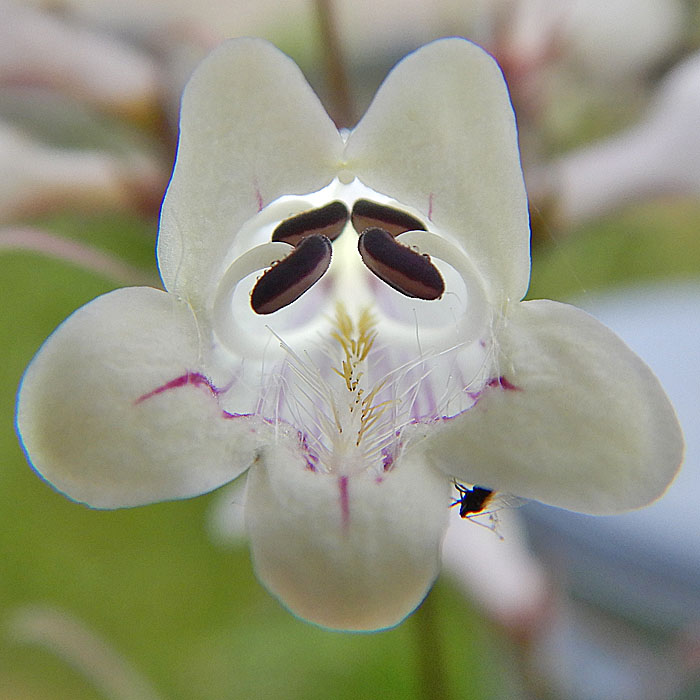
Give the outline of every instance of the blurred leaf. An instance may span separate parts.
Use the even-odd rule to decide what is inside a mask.
[[[162,145],[154,140],[137,124],[128,123],[124,114],[110,114],[86,103],[80,103],[72,96],[41,87],[2,85],[0,89],[0,119],[19,127],[43,143],[64,148],[105,150],[117,154],[133,153],[137,152],[167,158]],[[174,135],[163,134],[161,137],[174,139]]]
[[[561,240],[553,236],[549,241],[543,241],[534,247],[532,281],[528,298],[546,298],[563,299],[582,295],[586,292],[619,284],[667,278],[686,278],[700,276],[700,202],[689,199],[670,199],[642,204],[594,222],[571,232]]]
[[[131,215],[120,212],[107,211],[91,214],[80,212],[65,211],[32,220],[28,223],[36,228],[45,229],[68,238],[78,240],[109,252],[127,262],[147,270],[156,270],[155,249],[157,220],[142,217],[136,214]]]

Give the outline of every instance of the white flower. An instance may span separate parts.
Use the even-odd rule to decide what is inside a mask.
[[[247,471],[246,520],[256,572],[266,587],[297,615],[327,627],[368,630],[396,625],[420,603],[438,573],[440,542],[447,525],[453,480],[597,514],[639,507],[659,497],[675,474],[682,456],[682,439],[674,411],[651,371],[611,332],[580,310],[550,301],[519,302],[527,289],[529,268],[528,218],[513,115],[499,68],[485,52],[461,38],[437,41],[408,56],[391,72],[359,125],[345,139],[333,125],[294,63],[261,39],[226,42],[201,64],[184,91],[178,158],[162,211],[157,257],[166,292],[144,287],[118,290],[86,304],[54,332],[27,369],[19,395],[16,422],[33,467],[61,492],[95,507],[111,508],[200,495]]]
[[[504,509],[487,516],[477,516],[496,518],[492,526],[487,519],[469,524],[482,526],[467,527],[454,508],[443,542],[442,553],[443,573],[484,613],[514,635],[530,637],[549,620],[555,597],[555,591],[550,576],[542,563],[533,555],[528,545],[524,524],[518,516],[517,509]]]
[[[81,102],[85,101],[124,116],[142,117],[153,109],[159,97],[159,68],[155,60],[146,54],[103,32],[90,30],[83,25],[13,0],[0,0],[3,21],[0,25],[0,85],[15,83],[46,86],[66,92]]]
[[[696,52],[673,68],[659,86],[647,114],[634,126],[604,141],[588,145],[564,155],[545,170],[535,174],[531,182],[544,196],[555,197],[557,213],[565,222],[574,223],[594,217],[637,200],[669,193],[700,196],[700,52]]]
[[[502,17],[506,28],[505,46],[513,55],[532,60],[556,50],[559,55],[581,72],[605,82],[632,80],[670,54],[680,41],[689,15],[680,0],[561,0],[555,3],[548,0],[500,0],[491,4]]]
[[[495,502],[480,512],[469,517],[473,526],[467,526],[459,514],[459,507],[452,508],[448,527],[443,538],[441,551],[442,575],[450,579],[472,604],[478,606],[484,613],[514,635],[530,635],[546,621],[552,604],[554,590],[544,567],[530,550],[523,521],[514,505],[519,502],[511,497],[496,498]],[[220,489],[208,508],[206,519],[206,528],[212,541],[220,547],[245,547],[248,543],[245,526],[245,479],[240,479]],[[674,483],[674,489],[678,486],[679,477]]]
[[[132,211],[140,202],[155,201],[157,189],[165,180],[153,159],[142,154],[130,153],[127,157],[95,150],[58,148],[37,141],[26,133],[0,121],[0,224],[22,217],[38,215],[55,207],[74,207],[89,210],[111,208]]]

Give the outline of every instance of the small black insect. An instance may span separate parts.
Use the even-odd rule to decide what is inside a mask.
[[[459,498],[454,500],[450,507],[459,506],[459,513],[461,518],[467,518],[475,514],[481,513],[486,507],[493,494],[493,490],[477,486],[470,488],[455,482],[455,487],[459,494]]]

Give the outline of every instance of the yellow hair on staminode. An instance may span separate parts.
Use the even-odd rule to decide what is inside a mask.
[[[377,336],[375,318],[369,309],[364,309],[355,325],[341,302],[336,307],[335,330],[330,334],[341,346],[344,355],[340,369],[333,369],[344,380],[347,389],[353,396],[350,403],[350,413],[360,408],[360,422],[356,443],[359,447],[363,437],[377,421],[391,401],[374,404],[377,395],[385,385],[382,381],[367,392],[360,384],[363,373],[360,369],[361,364],[366,361]]]

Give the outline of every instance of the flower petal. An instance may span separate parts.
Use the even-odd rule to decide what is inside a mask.
[[[75,99],[89,102],[114,111],[120,117],[128,116],[142,118],[157,106],[159,87],[159,66],[155,58],[127,43],[104,31],[89,28],[88,23],[74,20],[72,11],[64,15],[53,13],[47,8],[32,7],[30,3],[2,2],[3,21],[0,25],[0,81],[4,85],[11,84],[48,86],[55,90],[68,92]]]
[[[0,162],[3,168],[3,174],[0,180],[0,222],[34,217],[56,209],[97,210],[114,208],[131,212],[140,205],[160,197],[164,180],[156,163],[142,154],[132,154],[122,157],[94,150],[58,148],[43,144],[19,130],[0,121]]]
[[[267,588],[298,616],[325,627],[347,630],[372,630],[394,626],[417,607],[431,586],[439,570],[440,542],[448,521],[449,481],[410,453],[380,478],[365,472],[348,478],[343,486],[343,477],[309,470],[298,455],[279,445],[265,452],[249,473],[246,518],[256,573]]]
[[[474,44],[462,39],[445,39],[431,43],[406,57],[393,70],[382,85],[364,117],[349,137],[346,150],[347,167],[367,185],[425,213],[434,224],[455,237],[491,283],[494,302],[504,298],[520,299],[526,291],[529,277],[529,229],[527,204],[518,151],[514,116],[500,69],[490,56]]]
[[[74,499],[99,508],[130,506],[161,500],[188,497],[208,491],[237,477],[253,460],[259,433],[267,427],[253,417],[233,417],[220,410],[214,389],[197,370],[199,339],[189,306],[163,291],[143,287],[117,290],[96,299],[74,313],[47,340],[25,372],[18,397],[17,424],[23,445],[36,471],[59,490]]]
[[[266,205],[283,194],[302,194],[316,191],[330,182],[336,173],[342,146],[340,135],[298,68],[289,58],[263,40],[244,38],[225,42],[202,62],[190,80],[183,94],[178,152],[173,175],[163,205],[158,246],[159,267],[166,288],[181,294],[197,308],[209,292],[213,274],[242,225]]]
[[[473,408],[445,423],[445,428],[426,443],[437,466],[461,480],[573,510],[601,515],[644,506],[661,495],[679,468],[683,452],[683,438],[674,410],[654,374],[614,333],[586,313],[566,304],[537,300],[515,305],[500,336],[500,377],[488,385]]]
[[[498,512],[498,535],[487,526],[478,527],[479,522],[469,522],[460,517],[457,508],[453,508],[442,548],[443,571],[450,576],[463,592],[494,619],[514,631],[532,630],[543,619],[551,594],[544,568],[528,549],[524,528],[515,510]]]

